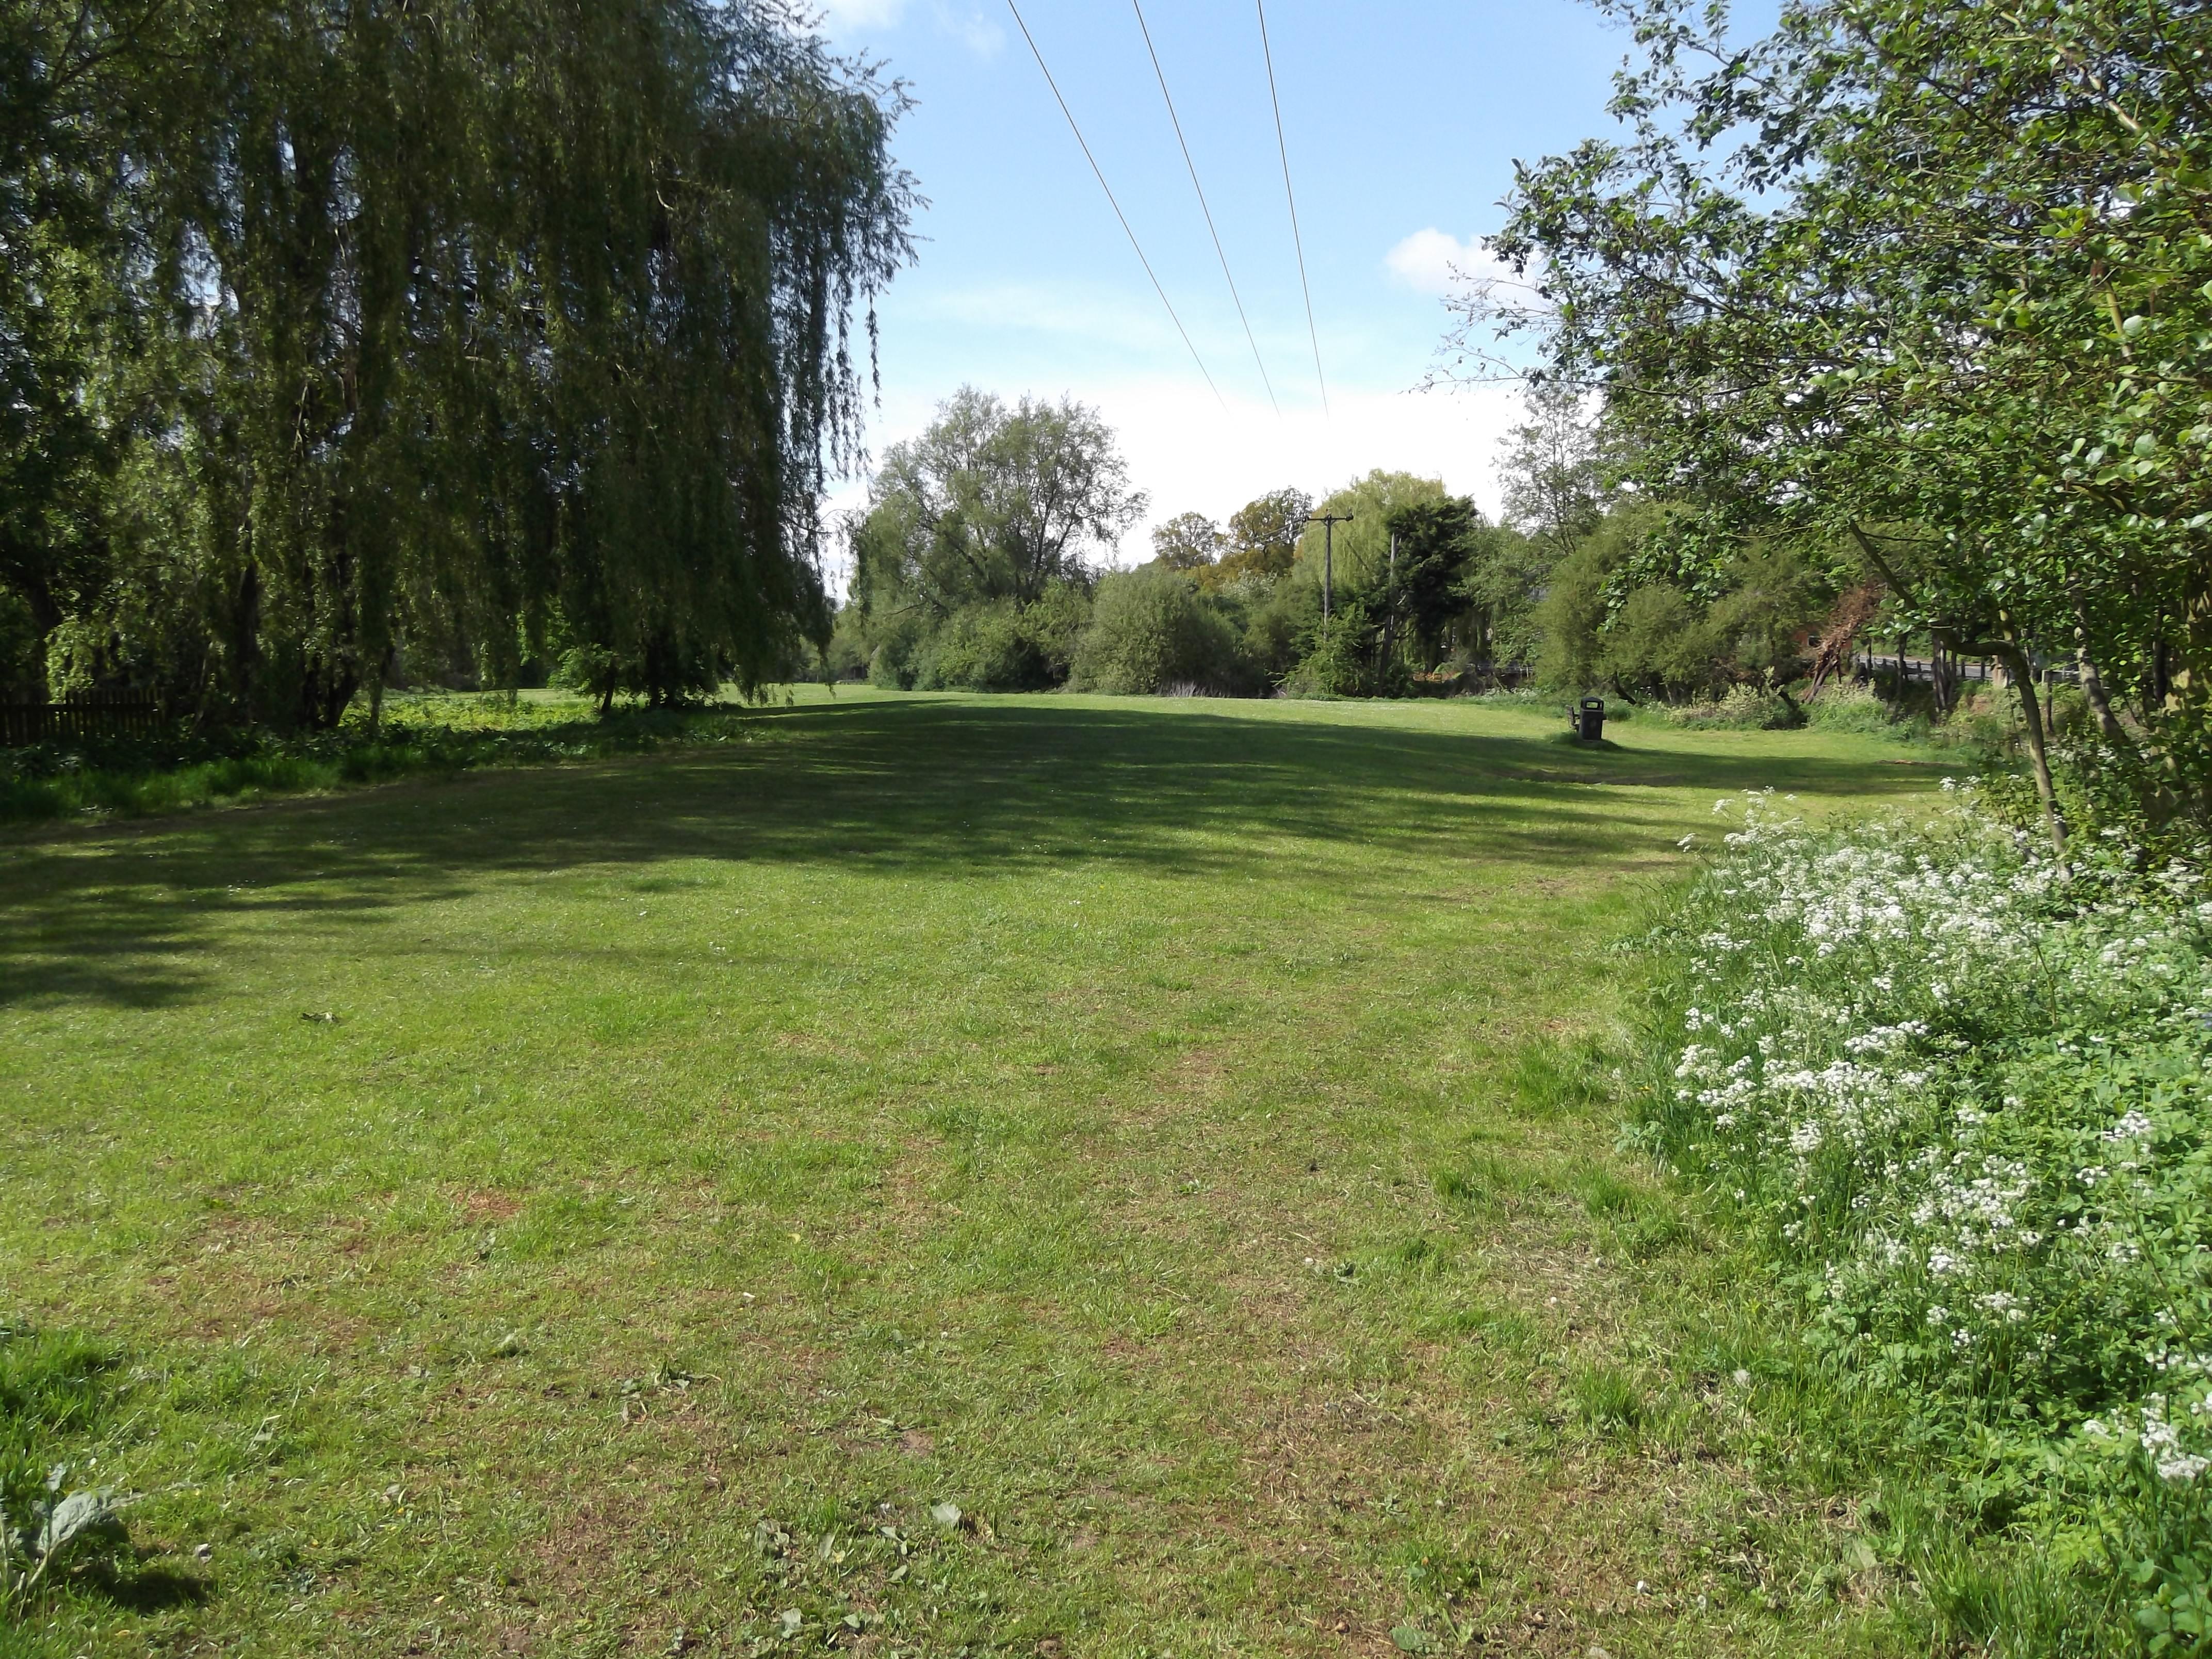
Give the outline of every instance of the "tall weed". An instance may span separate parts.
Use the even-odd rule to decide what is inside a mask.
[[[1823,687],[1816,696],[1808,697],[1802,704],[1808,725],[1824,730],[1880,734],[1889,734],[1898,725],[1897,714],[1891,706],[1865,683],[1844,680]]]

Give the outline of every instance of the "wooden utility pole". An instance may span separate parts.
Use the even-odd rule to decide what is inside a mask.
[[[1322,522],[1325,528],[1325,543],[1323,632],[1326,638],[1332,607],[1333,571],[1333,532],[1334,524],[1339,522],[1350,523],[1353,515],[1324,514],[1308,516],[1304,522]]]

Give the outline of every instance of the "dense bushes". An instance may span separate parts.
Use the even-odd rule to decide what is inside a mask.
[[[962,610],[949,619],[916,657],[913,683],[920,689],[965,688],[992,691],[1025,691],[1046,689],[1063,676],[1054,674],[1041,641],[1024,624],[1024,617],[1006,603]]]
[[[1733,685],[1717,700],[1661,708],[1660,713],[1673,724],[1687,727],[1786,731],[1808,723],[1803,708],[1781,690],[1748,684]]]
[[[1072,684],[1077,689],[1124,694],[1153,694],[1184,687],[1222,695],[1247,690],[1256,678],[1245,660],[1237,635],[1223,611],[1200,593],[1194,581],[1182,570],[1158,563],[1105,578],[1097,592],[1091,623],[1077,649]]]
[[[1056,580],[1025,606],[1006,599],[967,604],[935,617],[919,608],[869,616],[852,608],[841,614],[830,658],[833,672],[888,689],[1032,691],[1060,688],[1141,696],[1182,690],[1223,696],[1265,695],[1294,665],[1318,593],[1284,579],[1254,574],[1206,587],[1189,572],[1156,563],[1102,577],[1094,588],[1078,580]]]
[[[1888,729],[1895,724],[1895,712],[1868,685],[1854,681],[1824,688],[1819,697],[1804,705],[1805,715],[1809,725],[1830,730],[1879,732]]]
[[[1759,796],[1657,942],[1667,963],[1655,1030],[1655,1075],[1639,1133],[1662,1158],[1765,1241],[1778,1275],[1803,1297],[1809,1340],[1844,1386],[1903,1405],[1911,1437],[1947,1478],[1951,1520],[1973,1531],[2033,1539],[2057,1570],[2086,1652],[2124,1643],[2129,1613],[2151,1645],[2189,1645],[2203,1628],[2212,1553],[2204,1478],[2212,1461],[2212,894],[2197,862],[2145,858],[2118,837],[2061,865],[2027,834],[1967,805],[1930,823],[1815,832]]]
[[[938,618],[917,609],[873,619],[852,608],[841,614],[830,658],[833,671],[890,690],[1033,691],[1052,689],[1066,682],[1078,640],[1090,617],[1091,599],[1085,585],[1070,580],[1054,582],[1033,604],[1022,607],[1009,599],[978,602]]]
[[[1589,532],[1554,568],[1535,619],[1540,637],[1540,678],[1547,687],[1567,692],[1601,687],[1628,696],[1681,703],[1718,700],[1735,686],[1786,684],[1803,668],[1803,641],[1828,612],[1855,569],[1846,561],[1818,561],[1799,548],[1744,544],[1705,581],[1692,584],[1652,574],[1653,549],[1665,544],[1670,529],[1666,516],[1641,503],[1618,507]]]

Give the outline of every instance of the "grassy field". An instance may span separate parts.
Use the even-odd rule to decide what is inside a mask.
[[[1801,1467],[1762,1389],[1781,1331],[1731,1257],[1613,1144],[1605,1048],[1624,1021],[1614,940],[1723,794],[1772,783],[1841,809],[1925,791],[1941,768],[1881,738],[1624,726],[1598,751],[1559,742],[1554,716],[1466,703],[1360,705],[814,694],[713,749],[467,776],[139,823],[15,832],[0,845],[0,1370],[20,1438],[32,1368],[79,1408],[23,1451],[131,1492],[135,1564],[72,1580],[0,1640],[25,1654],[590,1654],[849,1650],[883,1655],[1882,1652],[1894,1638],[1853,1575],[1850,1509]]]

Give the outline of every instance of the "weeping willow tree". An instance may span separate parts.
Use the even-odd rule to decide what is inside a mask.
[[[0,548],[0,580],[33,617],[52,679],[136,682],[198,717],[325,726],[411,664],[513,684],[526,659],[567,652],[605,696],[635,690],[661,702],[732,679],[750,692],[828,632],[817,551],[817,505],[828,472],[853,457],[860,382],[853,322],[907,255],[910,185],[887,152],[899,94],[829,54],[778,7],[667,0],[192,0],[131,11],[7,0],[0,74],[32,96],[0,133],[0,238],[31,219],[8,209],[35,187],[74,205],[73,228],[18,245],[46,265],[0,291],[0,341],[54,407],[0,433],[0,465],[46,453],[58,482]]]

